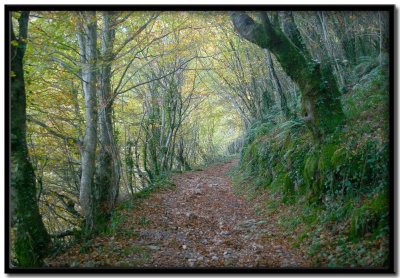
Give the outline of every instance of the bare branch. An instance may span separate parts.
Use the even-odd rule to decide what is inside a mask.
[[[27,120],[40,126],[46,129],[47,132],[52,135],[59,138],[66,140],[70,140],[79,145],[82,143],[76,138],[71,137],[66,135],[64,135],[55,131],[50,127],[44,123],[35,119],[31,116],[27,115]]]
[[[125,40],[113,54],[114,59],[118,54],[125,46],[139,35],[141,34],[143,30],[145,30],[147,26],[159,16],[159,14],[155,14],[146,21],[146,23],[141,26],[138,30]]]

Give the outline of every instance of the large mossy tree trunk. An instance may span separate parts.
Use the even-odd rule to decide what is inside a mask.
[[[263,48],[271,51],[275,56],[285,71],[292,80],[298,84],[302,94],[302,111],[303,117],[312,132],[314,139],[318,142],[322,140],[344,122],[344,115],[341,106],[339,97],[340,95],[336,81],[329,70],[325,70],[325,67],[311,60],[309,53],[305,55],[303,52],[308,50],[298,48],[283,32],[280,27],[271,23],[266,12],[261,12],[262,23],[256,22],[244,12],[235,12],[230,13],[235,28],[243,38]]]
[[[86,12],[81,12],[82,20],[78,36],[82,67],[82,76],[83,90],[85,102],[85,131],[81,161],[81,166],[82,172],[80,186],[80,202],[85,220],[85,233],[90,234],[97,230],[98,215],[96,199],[96,189],[94,176],[95,174],[96,150],[97,140],[97,99],[96,95],[97,81],[97,69],[96,65],[97,53],[97,26],[96,13],[91,11]]]
[[[33,167],[30,161],[26,139],[26,96],[24,78],[23,60],[26,48],[28,29],[29,12],[24,10],[18,20],[19,26],[19,32],[18,39],[15,35],[11,20],[11,130],[11,205],[12,221],[16,228],[16,234],[14,246],[15,254],[19,265],[23,267],[36,267],[41,265],[50,243],[50,238],[45,228],[39,211],[38,202],[36,194],[36,181]]]
[[[104,229],[109,219],[111,212],[115,205],[119,191],[120,171],[120,165],[114,131],[112,118],[113,108],[113,100],[111,88],[111,80],[113,56],[113,48],[115,36],[115,13],[107,11],[102,13],[102,32],[100,37],[101,47],[100,53],[101,55],[98,63],[99,67],[98,89],[99,109],[99,147],[98,166],[96,176],[96,190],[98,198],[97,202],[99,207],[98,216],[100,218],[98,224],[103,226],[98,229]]]

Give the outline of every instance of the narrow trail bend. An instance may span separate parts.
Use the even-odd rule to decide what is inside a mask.
[[[105,266],[111,259],[110,252],[118,252],[118,262],[112,262],[113,265],[132,267],[266,267],[270,268],[295,267],[307,267],[307,262],[299,251],[291,247],[274,223],[260,217],[255,213],[254,204],[248,201],[242,196],[235,195],[227,173],[238,161],[231,161],[214,165],[202,171],[194,171],[175,175],[173,179],[176,186],[172,189],[157,192],[139,202],[137,206],[127,212],[126,219],[121,228],[125,232],[109,239],[103,238],[95,239],[93,245],[97,255],[96,261],[101,261]],[[65,262],[72,259],[71,255],[63,254],[64,258],[57,259]],[[84,259],[74,263],[80,266],[88,266]],[[127,229],[133,229],[134,233],[126,233]],[[87,259],[92,258],[89,253]]]

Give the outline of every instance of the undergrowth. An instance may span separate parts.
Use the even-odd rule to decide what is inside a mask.
[[[335,132],[320,143],[313,143],[311,134],[302,120],[291,120],[279,124],[267,123],[258,123],[253,125],[246,135],[236,180],[245,181],[250,185],[247,190],[250,195],[260,190],[267,190],[273,198],[265,205],[266,212],[279,213],[282,227],[297,236],[296,246],[307,249],[308,253],[318,266],[342,267],[355,266],[360,267],[388,267],[389,209],[389,100],[388,73],[386,67],[377,66],[356,81],[350,91],[342,95],[341,100],[346,119],[345,125],[337,128]]]
[[[124,199],[119,201],[116,206],[111,212],[110,218],[109,222],[105,225],[105,229],[94,235],[86,236],[83,232],[79,231],[75,232],[74,237],[68,237],[69,240],[67,245],[62,239],[57,239],[53,241],[53,246],[52,250],[54,250],[49,256],[49,258],[53,258],[68,249],[78,244],[80,245],[79,252],[83,254],[88,253],[91,248],[93,239],[97,236],[104,237],[125,237],[130,238],[136,235],[135,227],[131,227],[127,228],[125,224],[129,216],[129,211],[136,207],[138,200],[148,198],[153,193],[159,190],[167,190],[173,188],[175,185],[172,180],[170,174],[165,174],[157,179],[150,185],[137,192],[125,197]],[[139,221],[139,225],[144,226],[148,224],[149,220],[144,218]]]

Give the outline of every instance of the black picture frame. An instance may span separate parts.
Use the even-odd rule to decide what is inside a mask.
[[[397,201],[395,204],[395,196],[397,196],[397,175],[395,175],[395,167],[397,163],[395,152],[398,148],[397,143],[398,137],[395,128],[397,116],[397,106],[396,108],[398,86],[394,79],[397,73],[397,35],[395,13],[396,9],[395,5],[5,5],[5,38],[5,96],[5,144],[4,148],[5,152],[5,204],[4,208],[5,214],[5,273],[15,274],[19,273],[44,274],[66,274],[83,273],[87,274],[124,273],[221,273],[229,274],[252,273],[290,273],[305,274],[318,273],[323,274],[344,273],[351,274],[396,273],[397,268],[395,264],[397,257],[397,224],[396,220],[397,214]],[[244,11],[265,10],[270,11],[274,10],[311,11],[319,10],[324,11],[385,11],[389,12],[390,56],[390,80],[390,155],[389,168],[391,189],[390,196],[390,210],[389,214],[390,228],[390,260],[388,268],[284,268],[280,269],[258,268],[16,268],[10,266],[10,230],[9,201],[10,191],[10,98],[9,94],[10,88],[9,58],[10,48],[10,28],[11,12],[24,10],[48,11],[109,10],[121,10],[150,11],[154,10],[171,11],[230,11],[237,10]]]

